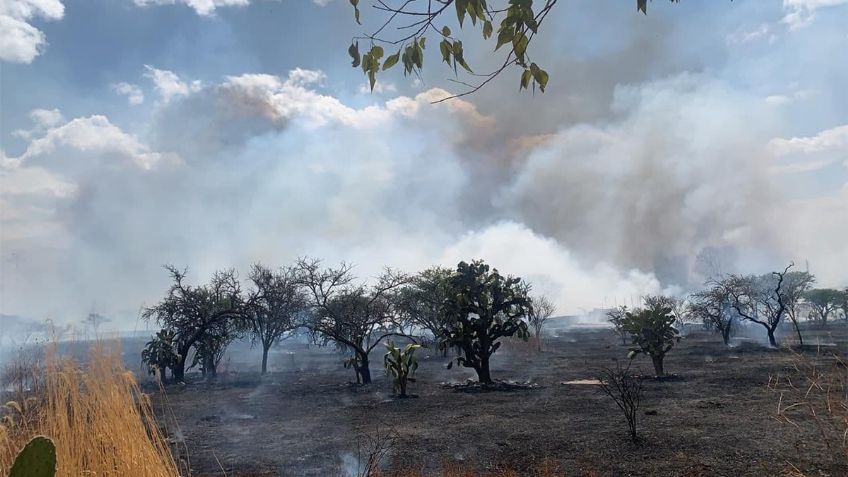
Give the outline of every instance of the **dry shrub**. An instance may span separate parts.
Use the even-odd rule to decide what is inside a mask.
[[[834,465],[848,467],[848,367],[843,359],[835,355],[809,357],[800,354],[796,354],[788,373],[770,377],[768,386],[770,390],[778,394],[777,418],[799,430],[813,430],[819,438],[806,442],[811,446],[825,445]],[[801,476],[805,474],[788,461],[786,474]]]
[[[59,357],[54,347],[47,354],[43,371],[43,388],[29,400],[34,417],[24,425],[21,421],[8,421],[0,431],[0,474],[5,474],[10,468],[16,453],[33,435],[43,434],[54,440],[57,456],[57,477],[77,477],[82,475],[105,476],[174,477],[181,475],[164,438],[153,416],[148,396],[142,393],[133,374],[124,368],[117,346],[99,344],[91,348],[88,362],[84,366],[73,360]]]

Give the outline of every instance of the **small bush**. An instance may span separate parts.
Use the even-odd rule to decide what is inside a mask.
[[[637,418],[642,396],[642,382],[640,377],[633,376],[630,371],[630,362],[627,367],[622,368],[617,361],[615,368],[606,368],[602,370],[598,379],[601,391],[610,397],[622,411],[627,423],[630,439],[636,444],[640,439],[637,431]]]

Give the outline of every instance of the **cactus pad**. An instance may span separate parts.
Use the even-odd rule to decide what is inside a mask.
[[[56,450],[52,440],[43,436],[36,436],[28,442],[24,448],[19,452],[11,469],[9,477],[54,477],[56,469]]]

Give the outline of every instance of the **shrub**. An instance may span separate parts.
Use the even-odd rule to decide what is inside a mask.
[[[393,380],[393,388],[398,397],[407,397],[406,391],[408,382],[415,382],[413,376],[418,366],[418,362],[414,352],[422,346],[415,344],[409,344],[402,349],[395,346],[393,342],[391,341],[385,343],[387,351],[384,357],[384,363],[386,372]]]

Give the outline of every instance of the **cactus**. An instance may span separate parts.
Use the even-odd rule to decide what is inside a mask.
[[[9,477],[54,477],[56,469],[56,450],[52,440],[43,436],[36,436],[28,442],[24,448],[20,451],[15,460],[10,472]]]
[[[398,397],[407,397],[406,388],[408,382],[416,382],[412,377],[418,366],[417,358],[415,356],[415,351],[422,346],[415,344],[409,344],[402,349],[395,346],[393,342],[391,341],[384,344],[388,350],[384,357],[384,363],[387,375],[393,377],[393,388]]]

